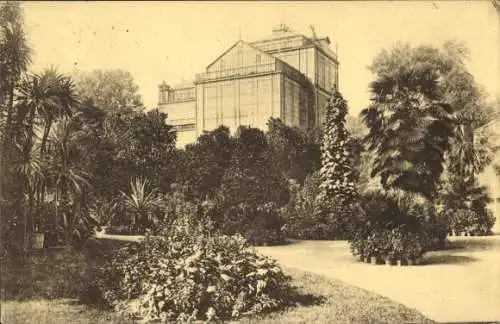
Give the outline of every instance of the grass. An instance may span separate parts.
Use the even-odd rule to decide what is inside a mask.
[[[416,311],[386,298],[352,286],[337,280],[333,280],[317,275],[293,269],[284,269],[293,277],[293,283],[298,289],[296,301],[296,306],[283,311],[271,314],[258,318],[250,318],[239,320],[242,324],[257,323],[263,324],[280,323],[433,323]],[[2,311],[1,323],[16,324],[37,324],[52,323],[56,324],[75,323],[105,323],[112,324],[133,322],[122,317],[115,313],[85,306],[69,299],[39,300],[7,301],[2,304]]]
[[[351,323],[434,323],[417,311],[384,297],[347,284],[339,280],[329,279],[323,276],[294,269],[286,268],[286,272],[292,276],[294,285],[298,287],[298,291],[301,296],[309,296],[315,299],[322,299],[318,302],[312,302],[307,298],[296,306],[285,311],[267,315],[263,318],[243,319],[239,323],[257,323],[261,324],[282,323],[340,323],[344,324]]]
[[[1,309],[2,315],[0,319],[0,323],[19,324],[43,324],[47,323],[61,324],[69,323],[74,324],[107,323],[111,324],[126,323],[133,323],[131,320],[127,320],[112,312],[106,311],[102,311],[79,304],[72,300],[66,299],[58,299],[56,300],[40,300],[18,301],[7,301],[3,303]]]

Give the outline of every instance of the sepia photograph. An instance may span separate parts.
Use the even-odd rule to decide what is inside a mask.
[[[237,323],[245,324],[500,323],[500,1],[54,1],[0,1],[0,324]]]

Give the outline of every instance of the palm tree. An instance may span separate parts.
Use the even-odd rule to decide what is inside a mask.
[[[76,93],[71,78],[58,73],[55,69],[47,69],[41,75],[35,74],[30,75],[24,79],[20,86],[20,92],[19,99],[26,108],[26,112],[32,117],[28,118],[32,126],[38,116],[38,123],[43,124],[43,133],[41,139],[41,152],[42,156],[45,151],[48,137],[52,126],[55,120],[59,118],[72,115],[72,108],[78,104]]]
[[[474,105],[474,107],[464,109],[456,113],[456,125],[454,131],[454,137],[451,143],[451,149],[448,153],[448,166],[449,170],[467,182],[474,179],[480,173],[490,164],[497,148],[495,144],[495,135],[492,129],[498,119],[499,114],[489,107],[483,107]]]
[[[153,207],[157,206],[162,200],[160,196],[157,195],[157,191],[154,189],[149,189],[149,182],[145,179],[137,178],[130,181],[131,192],[129,196],[123,192],[122,193],[127,207],[129,207],[133,214],[133,218],[132,220],[134,225],[139,225],[141,228],[149,219],[149,213]]]
[[[18,120],[23,123],[25,132],[35,141],[39,140],[40,133],[42,134],[40,145],[40,158],[44,160],[49,135],[54,121],[63,117],[72,115],[72,108],[78,103],[75,94],[73,85],[70,78],[57,73],[54,69],[47,69],[41,75],[33,74],[25,76],[19,86],[17,99],[18,103]],[[35,185],[36,190],[37,204],[40,205],[45,198],[45,183],[39,180]]]
[[[376,153],[374,164],[372,170],[372,177],[380,175],[381,183],[385,189],[398,188],[411,192],[420,193],[429,198],[433,197],[436,191],[439,177],[443,170],[444,154],[448,149],[450,139],[453,134],[453,112],[451,107],[419,91],[408,90],[403,86],[397,84],[395,80],[382,78],[371,84],[375,98],[372,104],[360,113],[370,132],[365,139],[370,149]],[[398,82],[412,83],[415,72],[400,76]],[[427,89],[429,95],[433,89]]]
[[[68,243],[74,233],[75,226],[79,223],[82,217],[79,198],[82,196],[86,188],[90,186],[89,177],[83,166],[83,161],[85,161],[85,153],[81,149],[79,142],[81,134],[80,127],[75,118],[64,117],[56,122],[48,138],[50,154],[48,176],[54,191],[54,199],[56,203],[56,219],[62,223],[66,233],[66,242]],[[73,207],[73,211],[69,212],[65,209]]]
[[[33,212],[35,193],[35,186],[43,177],[43,162],[40,156],[40,147],[34,142],[29,139],[26,139],[23,145],[16,143],[16,147],[18,150],[17,159],[14,164],[15,174],[21,175],[24,191],[28,197],[28,206],[24,212],[24,232],[25,234],[24,247],[27,248],[29,243],[28,234],[34,231]]]

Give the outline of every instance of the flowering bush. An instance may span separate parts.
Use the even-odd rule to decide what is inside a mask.
[[[284,306],[288,295],[291,291],[290,281],[273,259],[258,255],[242,236],[211,235],[193,219],[183,218],[172,223],[171,228],[165,228],[161,236],[155,237],[148,236],[136,246],[131,246],[117,253],[107,273],[115,271],[107,278],[122,278],[122,281],[108,282],[105,297],[113,305],[127,314],[150,320],[159,319],[163,321],[183,321],[199,319],[235,319],[243,315],[256,314]]]

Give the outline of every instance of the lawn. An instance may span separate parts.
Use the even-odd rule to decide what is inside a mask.
[[[59,299],[55,300],[41,300],[19,301],[7,301],[2,304],[0,323],[19,324],[43,324],[47,323],[62,324],[70,323],[72,324],[95,323],[107,323],[111,324],[120,323],[133,323],[132,321],[126,320],[112,312],[104,311],[82,305],[72,300],[66,299]]]
[[[264,318],[254,319],[242,319],[240,323],[259,323],[263,324],[280,323],[434,323],[417,311],[384,297],[347,284],[339,280],[329,279],[323,276],[290,268],[285,268],[286,272],[292,276],[294,285],[298,287],[299,299],[303,299],[298,305],[283,312],[268,315]]]
[[[322,276],[288,268],[285,271],[292,276],[294,285],[298,288],[297,306],[284,311],[268,315],[261,318],[243,319],[239,323],[397,323],[433,323],[416,311],[386,298],[352,286],[337,280],[328,279]],[[15,301],[7,301],[3,303],[1,322],[10,324],[67,323],[132,323],[132,321],[125,319],[114,313],[84,306],[68,299],[59,299],[53,300],[39,299],[37,300]]]

